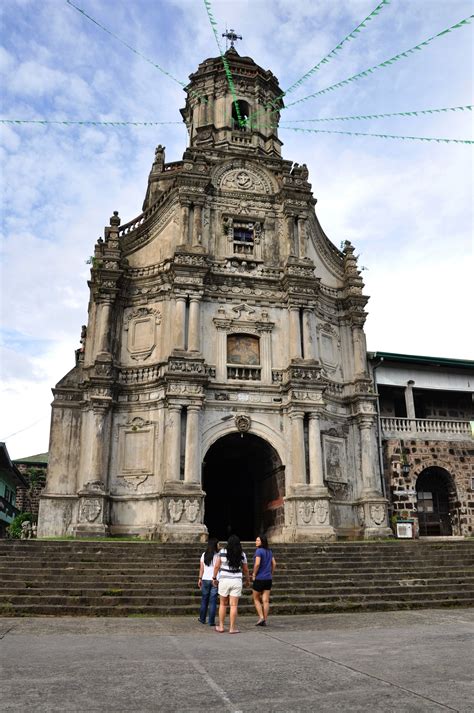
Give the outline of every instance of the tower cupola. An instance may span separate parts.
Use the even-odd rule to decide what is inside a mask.
[[[224,54],[225,65],[222,57],[210,58],[200,64],[197,71],[190,75],[190,82],[186,89],[187,97],[185,106],[181,113],[188,129],[190,148],[208,148],[212,146],[247,152],[254,149],[257,154],[273,155],[280,156],[282,143],[278,137],[279,110],[283,107],[282,92],[277,79],[271,71],[262,69],[249,57],[241,57],[232,45]]]

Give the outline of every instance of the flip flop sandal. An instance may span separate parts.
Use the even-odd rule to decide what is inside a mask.
[[[241,633],[240,630],[236,630],[232,631],[229,631],[229,634],[237,634]]]
[[[220,629],[217,627],[215,627],[215,631],[218,633],[224,633],[225,631],[224,629]]]

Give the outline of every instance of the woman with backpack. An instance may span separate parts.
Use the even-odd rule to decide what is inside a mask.
[[[245,576],[245,587],[250,586],[249,573],[246,556],[242,549],[239,538],[235,535],[231,535],[228,540],[227,547],[220,550],[214,567],[213,584],[217,586],[217,577],[219,573],[218,590],[220,599],[219,608],[219,623],[215,630],[219,633],[224,633],[224,626],[228,606],[230,606],[230,617],[229,634],[235,634],[240,633],[236,626],[239,600],[242,592],[242,581]]]

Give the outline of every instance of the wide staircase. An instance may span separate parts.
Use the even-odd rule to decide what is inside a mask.
[[[0,542],[0,614],[4,616],[49,615],[128,616],[151,615],[166,616],[175,615],[197,616],[200,598],[197,582],[202,545],[112,541],[4,541]],[[276,544],[273,549],[277,564],[272,595],[272,614],[360,611],[422,607],[469,606],[474,604],[474,540],[448,542],[369,542],[322,544]],[[238,609],[241,614],[254,613],[250,592],[245,590]],[[255,545],[248,543],[244,547],[251,560]]]

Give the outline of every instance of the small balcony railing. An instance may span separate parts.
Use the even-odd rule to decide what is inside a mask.
[[[3,516],[3,519],[8,518],[13,518],[21,512],[3,496],[0,496],[0,512]]]
[[[400,436],[402,435],[424,437],[428,435],[468,439],[472,437],[471,424],[469,421],[435,419],[416,419],[393,417],[381,417],[382,432],[387,436],[391,435]]]
[[[227,364],[227,378],[230,380],[261,381],[261,366],[249,366],[231,365]]]
[[[234,254],[241,254],[252,255],[254,250],[254,246],[253,242],[243,241],[234,240],[233,244],[234,246]]]

